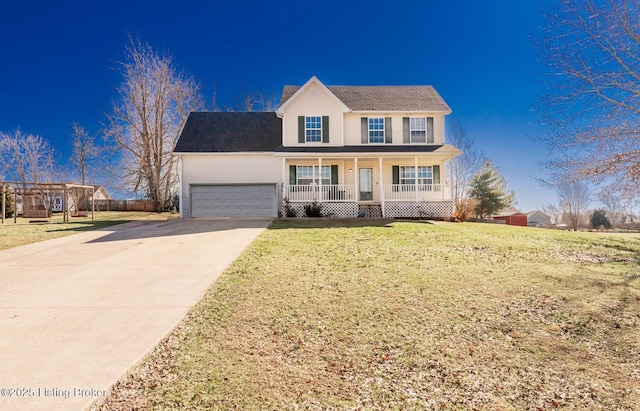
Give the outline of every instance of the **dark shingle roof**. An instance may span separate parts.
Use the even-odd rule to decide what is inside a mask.
[[[354,111],[428,111],[447,112],[452,111],[442,98],[432,86],[326,86],[330,91],[350,109]],[[284,86],[280,102],[280,107],[299,90],[301,86]]]
[[[282,144],[282,121],[272,112],[192,112],[189,116],[187,121],[176,145],[174,152],[182,153],[195,152],[270,152]]]

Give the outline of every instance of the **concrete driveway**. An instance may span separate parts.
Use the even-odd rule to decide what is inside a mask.
[[[177,220],[134,222],[7,250],[0,253],[0,410],[83,410],[108,393],[108,389],[175,327],[219,275],[272,220],[262,219]]]

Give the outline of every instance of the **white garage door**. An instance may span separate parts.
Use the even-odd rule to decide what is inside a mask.
[[[204,185],[191,187],[191,217],[277,217],[277,197],[275,184],[258,184],[254,185]]]

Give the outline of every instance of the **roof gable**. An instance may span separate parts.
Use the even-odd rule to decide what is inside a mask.
[[[349,111],[349,108],[328,88],[319,80],[314,75],[302,86],[284,86],[280,102],[276,112],[280,116],[284,113],[284,109],[290,104],[301,94],[306,90],[313,87],[315,85],[323,91],[333,100],[338,104],[343,112]]]
[[[451,113],[451,109],[432,86],[326,86],[326,89],[351,111],[393,111],[416,112],[442,112],[447,114]],[[278,110],[279,113],[298,95],[314,80],[323,85],[320,81],[313,77],[303,86],[284,86]]]
[[[173,151],[178,153],[225,152],[267,152],[272,151],[282,143],[282,121],[272,112],[191,112]]]

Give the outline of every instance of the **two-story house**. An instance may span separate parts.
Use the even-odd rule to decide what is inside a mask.
[[[445,117],[451,110],[432,86],[326,86],[313,76],[304,86],[285,86],[279,106],[275,113],[191,113],[174,151],[180,157],[181,211],[183,217],[261,216],[274,217],[281,213],[284,206],[302,216],[305,205],[318,201],[326,215],[338,217],[377,216],[392,217],[449,217],[453,216],[452,175],[447,175],[448,165],[461,151],[445,143]]]

